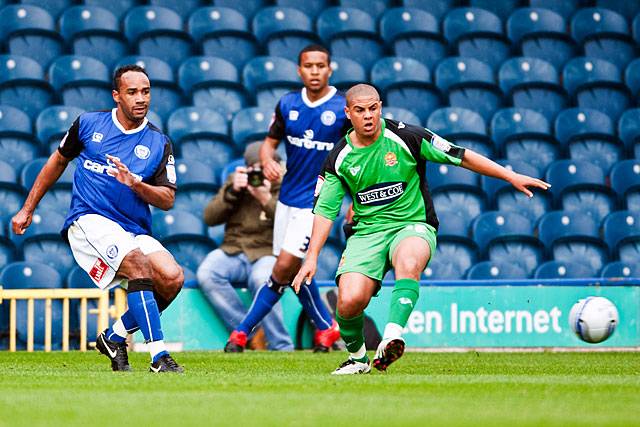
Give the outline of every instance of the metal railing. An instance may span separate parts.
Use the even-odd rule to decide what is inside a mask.
[[[27,300],[27,334],[26,349],[29,353],[34,351],[35,309],[35,300],[45,300],[45,318],[44,351],[49,353],[52,349],[52,300],[62,300],[62,351],[69,351],[70,300],[80,300],[80,331],[79,346],[80,351],[87,351],[87,321],[89,313],[97,315],[97,334],[109,326],[109,317],[115,319],[126,311],[126,295],[124,290],[117,288],[114,293],[113,304],[110,304],[109,292],[98,289],[4,289],[0,286],[0,305],[7,300],[9,304],[9,351],[16,352],[17,330],[17,324],[16,317],[18,300]],[[88,300],[97,300],[97,308],[88,308]]]

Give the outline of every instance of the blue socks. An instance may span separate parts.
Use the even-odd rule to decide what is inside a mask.
[[[314,279],[309,285],[303,284],[297,296],[306,313],[312,320],[315,326],[320,330],[325,330],[331,327],[333,319],[326,306],[320,296],[318,287]]]
[[[241,323],[236,329],[248,335],[255,326],[271,311],[273,307],[280,299],[287,285],[278,283],[271,276],[260,289],[257,293],[249,310]]]

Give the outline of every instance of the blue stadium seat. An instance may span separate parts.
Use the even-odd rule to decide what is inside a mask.
[[[371,71],[371,81],[380,91],[386,105],[408,109],[420,118],[420,122],[424,123],[433,110],[440,106],[441,100],[437,89],[433,86],[428,67],[411,58],[387,57],[381,59],[374,64]]]
[[[33,216],[33,220],[30,226],[23,235],[16,235],[12,233],[12,239],[16,244],[25,261],[30,262],[35,262],[47,264],[58,271],[61,277],[66,277],[66,276],[75,263],[70,247],[62,238],[60,234],[65,218],[63,214],[58,211],[51,211],[42,209],[38,209]]]
[[[315,20],[320,13],[329,6],[332,1],[330,0],[308,0],[301,2],[298,0],[276,0],[275,3],[277,6],[284,7],[298,8],[298,9],[303,11],[310,17]]]
[[[116,16],[116,17],[120,23],[122,19],[130,9],[140,4],[140,0],[111,0],[107,2],[103,0],[83,0],[83,4],[90,6],[98,6],[103,7],[107,9]]]
[[[227,126],[227,122],[221,114],[211,109],[195,107],[184,107],[175,110],[168,119],[167,126],[167,133],[175,145],[179,148],[186,140],[197,139],[204,139],[214,141],[226,142],[229,139]]]
[[[634,263],[630,263],[619,261],[615,261],[609,263],[605,265],[601,272],[601,277],[606,278],[635,278],[640,277],[640,263],[636,262]]]
[[[478,245],[482,254],[486,254],[489,260],[499,262],[511,262],[519,265],[526,271],[528,276],[532,275],[533,271],[541,262],[543,258],[543,247],[539,240],[533,236],[533,222],[528,218],[515,212],[505,212],[494,211],[481,214],[473,221],[471,227],[474,240]]]
[[[610,214],[603,220],[602,225],[604,239],[613,254],[617,253],[620,248],[633,243],[640,243],[640,213],[627,211],[618,211]]]
[[[640,40],[640,14],[638,14],[633,20],[632,25],[632,29],[633,37],[637,44]]]
[[[342,255],[343,247],[339,241],[328,241],[322,249],[318,258],[317,272],[315,278],[317,280],[328,280],[332,281],[335,280],[335,275]]]
[[[351,58],[363,65],[366,70],[370,69],[377,60],[383,56],[384,46],[378,34],[374,17],[361,9],[342,7],[333,7],[324,10],[318,18],[316,24],[318,33],[321,38],[328,46],[333,55]]]
[[[215,173],[211,165],[201,160],[192,158],[188,159],[176,159],[176,170],[178,178],[178,182],[181,190],[195,188],[216,191],[220,184],[219,179],[220,173]]]
[[[76,266],[71,269],[66,278],[66,287],[72,289],[96,289],[96,286],[88,274],[80,266]],[[70,335],[71,343],[73,343],[73,339],[80,336],[79,326],[81,314],[81,305],[79,300],[70,300]],[[97,326],[97,316],[89,312],[87,318],[87,343],[95,339]],[[97,309],[97,300],[87,300],[87,310]]]
[[[19,187],[17,183],[18,179],[17,180],[18,175],[16,171],[12,165],[3,160],[0,160],[0,186],[8,186],[14,188]],[[4,224],[0,224],[0,229],[3,229]]]
[[[29,115],[33,120],[41,110],[53,103],[54,95],[53,89],[45,79],[43,68],[34,60],[27,57],[16,55],[0,55],[0,104],[16,107]]]
[[[62,13],[62,12],[71,7],[75,3],[74,0],[48,0],[44,1],[40,0],[19,0],[18,2],[24,5],[36,5],[44,9],[52,16],[54,20],[58,18]]]
[[[173,111],[183,105],[183,94],[176,81],[170,65],[156,57],[133,55],[120,58],[115,65],[114,68],[130,64],[135,64],[144,68],[149,78],[151,86],[151,107],[160,117],[164,122]]]
[[[207,56],[216,56],[226,59],[240,69],[251,59],[258,55],[259,48],[256,38],[250,30],[247,18],[238,11],[234,9],[223,7],[207,7],[198,9],[189,18],[188,26],[191,36],[202,48],[203,54]]]
[[[0,159],[10,164],[15,171],[19,171],[25,163],[37,157],[40,151],[39,144],[35,141],[31,132],[31,121],[28,115],[17,108],[6,105],[0,105]]]
[[[534,274],[534,279],[573,279],[594,277],[595,273],[593,269],[582,263],[557,261],[553,260],[552,261],[548,261],[538,266]]]
[[[332,74],[330,80],[330,84],[336,87],[340,90],[345,91],[354,85],[368,80],[368,75],[361,64],[349,58],[332,56],[331,61]]]
[[[216,111],[223,115],[229,121],[235,113],[247,105],[247,95],[240,81],[238,71],[233,64],[221,58],[200,56],[187,59],[180,67],[178,73],[178,78],[180,86],[193,101],[193,106],[209,108]]]
[[[198,266],[202,263],[207,254],[216,248],[216,244],[205,236],[198,237],[190,236],[188,237],[174,240],[162,241],[164,247],[172,253],[179,265],[187,268],[192,271],[197,271]]]
[[[551,63],[535,58],[527,58],[521,57],[507,60],[500,68],[499,74],[500,86],[504,93],[506,98],[510,100],[514,107],[529,108],[544,114],[549,121],[553,120],[560,111],[567,106],[567,95],[560,85],[557,72]]]
[[[487,10],[493,13],[499,17],[502,21],[506,21],[510,14],[518,7],[521,2],[520,0],[470,0],[469,3],[471,7]]]
[[[640,11],[640,3],[632,1],[622,0],[596,0],[597,7],[611,10],[616,12],[627,18],[630,22]]]
[[[174,70],[193,53],[192,40],[189,34],[183,30],[182,18],[174,11],[165,7],[139,6],[130,10],[125,17],[123,22],[125,34],[131,45],[136,47],[137,53],[159,58],[171,65]]]
[[[207,235],[217,246],[221,245],[224,239],[225,228],[226,224],[220,224],[211,227],[207,227]]]
[[[621,261],[630,264],[637,264],[640,257],[640,241],[634,240],[623,244],[619,245],[616,256]]]
[[[561,15],[565,20],[569,20],[573,15],[580,7],[581,0],[564,0],[560,1],[556,0],[528,0],[531,7],[551,10]]]
[[[84,110],[73,106],[51,106],[44,109],[38,114],[35,125],[36,133],[42,147],[46,153],[50,153],[59,146],[61,140],[78,116],[84,112]]]
[[[427,121],[427,128],[446,139],[451,141],[457,145],[471,149],[487,157],[493,157],[493,144],[486,131],[486,125],[484,120],[479,114],[474,111],[463,108],[453,107],[446,107],[435,110],[429,117]]]
[[[474,242],[469,239],[463,240],[448,236],[438,237],[438,244],[436,248],[436,254],[432,255],[432,258],[424,272],[425,276],[428,280],[460,280],[465,278],[465,275],[469,268],[477,262],[478,256],[478,249]]]
[[[281,96],[288,92],[301,87],[301,83],[297,74],[297,64],[284,58],[272,57],[267,56],[254,58],[245,65],[242,73],[244,85],[249,93],[255,94],[255,98],[258,106],[262,106],[274,108]]]
[[[538,237],[545,245],[553,258],[557,261],[581,263],[592,270],[592,275],[597,274],[608,259],[608,247],[599,237],[599,221],[588,215],[584,215],[579,212],[560,211],[546,213],[540,220],[538,226]]]
[[[481,115],[485,121],[489,121],[494,113],[502,104],[502,93],[496,83],[492,69],[486,63],[473,58],[453,57],[442,60],[436,69],[436,85],[448,98],[450,106],[464,108],[475,111]]]
[[[466,190],[483,194],[479,185],[480,175],[462,167],[444,164],[428,163],[426,172],[427,182],[431,191],[447,190],[452,189],[459,189]]]
[[[576,100],[577,106],[584,108],[593,108],[608,114],[612,119],[617,121],[620,116],[631,104],[629,89],[623,84],[620,71],[617,66],[610,62],[602,59],[579,57],[567,62],[563,71],[563,84],[568,93]]]
[[[507,22],[507,32],[514,45],[518,46],[522,56],[542,59],[552,64],[557,70],[562,69],[566,62],[576,54],[577,46],[566,30],[566,22],[561,15],[549,9],[537,8],[522,8],[514,11]]]
[[[625,111],[618,121],[618,135],[625,145],[627,152],[631,154],[631,157],[640,158],[640,108],[633,108]]]
[[[206,232],[206,228],[200,216],[190,212],[173,209],[169,211],[157,211],[153,213],[152,220],[152,233],[155,238],[166,242],[170,240],[177,240],[186,237],[201,237],[207,240]]]
[[[626,18],[612,10],[601,8],[585,8],[578,11],[573,17],[571,23],[571,29],[574,39],[583,47],[585,56],[607,60],[623,69],[629,62],[636,57],[636,50]]]
[[[262,8],[266,6],[270,2],[267,0],[245,0],[241,1],[233,0],[215,0],[215,6],[222,7],[233,8],[237,10],[250,21],[257,11]]]
[[[235,150],[228,138],[227,131],[227,122],[220,114],[206,108],[190,107],[183,107],[172,114],[168,122],[168,132],[178,148],[181,156],[186,160],[197,160],[206,163],[212,170],[213,175],[218,177],[222,170],[235,156]],[[218,184],[212,180],[211,184]]]
[[[481,177],[482,186],[488,197],[491,202],[491,206],[495,209],[504,212],[513,212],[521,214],[528,218],[533,222],[537,221],[543,214],[551,209],[552,203],[551,195],[545,191],[532,189],[534,197],[530,199],[524,194],[514,188],[508,183],[502,180],[485,176]],[[535,177],[541,177],[539,170],[527,162],[521,161],[499,160],[497,162],[506,168],[519,173]]]
[[[312,19],[304,12],[298,9],[278,6],[274,6],[261,9],[253,18],[252,26],[254,33],[269,56],[278,56],[286,58],[297,63],[299,52],[308,45],[318,43],[318,37],[314,31]]]
[[[640,212],[640,160],[634,159],[620,161],[611,168],[610,178],[611,186],[618,195],[621,204],[631,211]]]
[[[434,16],[423,10],[411,8],[393,8],[384,13],[380,21],[380,33],[385,42],[392,50],[397,57],[411,57],[425,64],[430,70],[434,70],[437,63],[441,61],[447,54],[447,44],[440,32],[438,22]]]
[[[164,132],[165,126],[164,128],[164,123],[162,119],[157,113],[152,110],[148,110],[147,113],[146,117],[149,123]]]
[[[404,108],[383,106],[382,117],[386,119],[394,120],[410,124],[419,125],[421,120],[411,111]]]
[[[249,27],[247,18],[237,10],[224,7],[204,7],[195,11],[190,17],[188,26],[191,36],[202,48],[203,54],[207,56],[217,56],[225,59],[240,69],[252,58],[258,55],[258,42]]]
[[[597,110],[586,108],[572,108],[561,112],[556,119],[555,126],[556,137],[561,144],[567,148],[571,159],[582,161],[589,161],[598,166],[607,174],[612,166],[622,158],[624,147],[615,134],[614,123],[608,115]]]
[[[97,6],[84,6],[77,6],[67,9],[62,15],[59,21],[60,31],[65,40],[73,49],[73,54],[93,57],[101,61],[110,67],[120,58],[128,53],[128,44],[120,30],[118,18],[107,9]]]
[[[632,97],[637,98],[640,94],[640,58],[634,60],[629,63],[625,70],[625,77],[624,75],[625,82],[630,91],[631,91]]]
[[[559,160],[550,165],[546,173],[545,181],[553,185],[550,189],[556,200],[556,204],[561,208],[568,211],[574,211],[593,216],[598,223],[608,214],[615,209],[615,193],[605,183],[605,176],[601,168],[591,163],[585,161]]]
[[[253,141],[263,140],[267,134],[270,122],[274,112],[274,107],[262,106],[264,107],[252,107],[240,110],[234,117],[231,126],[232,139],[237,147],[242,147]]]
[[[395,2],[394,0],[338,0],[338,6],[345,8],[356,8],[366,12],[373,16],[374,20],[378,20],[385,11],[390,9]]]
[[[531,109],[514,107],[500,110],[494,114],[491,124],[491,135],[497,146],[507,160],[528,162],[539,170],[545,170],[548,165],[559,158],[561,150],[552,133],[551,125],[545,116]]]
[[[16,250],[15,245],[9,237],[5,235],[4,227],[0,227],[0,270],[10,263],[16,261]],[[5,327],[0,326],[0,333]],[[0,316],[2,316],[2,311],[0,308]]]
[[[50,211],[59,212],[66,212],[69,210],[72,196],[71,189],[62,187],[60,188],[53,188],[48,191],[42,199],[39,204],[39,209]]]
[[[445,189],[441,191],[432,191],[432,198],[436,212],[443,221],[447,218],[454,215],[461,216],[466,223],[469,223],[476,217],[485,210],[486,203],[486,197],[480,189]]]
[[[111,75],[106,65],[94,58],[85,56],[67,55],[56,59],[49,68],[49,76],[51,83],[58,92],[63,104],[80,108],[88,111],[101,110],[110,110],[113,106]]]
[[[63,287],[63,280],[56,270],[45,264],[21,261],[11,263],[4,267],[0,273],[0,281],[6,289],[55,289]],[[43,350],[45,338],[45,300],[36,300],[34,306],[34,350]],[[17,301],[16,314],[16,328],[18,349],[26,349],[28,328],[27,309],[27,300]],[[59,350],[61,345],[62,300],[52,300],[52,349]]]
[[[453,9],[458,2],[457,0],[403,0],[402,3],[404,7],[410,8],[414,8],[426,11],[432,15],[440,22],[449,10]]]
[[[49,157],[41,157],[33,160],[24,165],[20,173],[20,182],[25,189],[30,190],[37,176],[40,172],[47,161]],[[63,173],[51,189],[71,189],[76,166],[76,162],[71,160]]]
[[[214,197],[217,191],[198,189],[189,189],[177,192],[174,205],[174,209],[178,210],[182,210],[190,212],[202,212],[212,197]]]
[[[180,15],[184,20],[188,17],[197,9],[204,3],[200,0],[148,0],[148,3],[153,6],[166,8],[170,9]]]
[[[517,264],[508,262],[483,261],[476,264],[470,268],[467,274],[467,279],[472,280],[506,280],[513,279],[517,280],[530,278],[528,272],[521,266]]]
[[[54,17],[42,7],[44,2],[38,2],[38,6],[30,5],[8,5],[0,9],[0,21],[2,25],[0,29],[0,40],[5,43],[10,54],[26,56],[35,60],[44,68],[55,58],[63,53],[64,41],[61,36],[56,30]]]
[[[476,8],[457,8],[450,11],[446,16],[443,23],[444,35],[451,45],[455,47],[459,55],[465,57],[472,57],[487,63],[495,70],[509,57],[510,43],[503,33],[502,23],[499,17],[487,10]]]

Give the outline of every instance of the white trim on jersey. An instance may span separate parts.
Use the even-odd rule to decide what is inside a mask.
[[[301,97],[304,103],[310,108],[315,108],[331,99],[337,92],[337,90],[334,86],[329,86],[330,89],[328,94],[317,100],[313,102],[308,99],[307,95],[307,91],[305,86],[301,91]]]
[[[143,130],[146,126],[149,120],[145,117],[141,125],[134,129],[128,130],[126,130],[118,120],[116,114],[116,112],[117,108],[113,108],[111,112],[112,120],[114,124],[119,130],[125,134],[134,134]]]
[[[335,166],[335,168],[336,174],[339,174],[339,170],[342,163],[346,157],[353,149],[349,144],[346,144],[344,148],[341,150],[336,159]]]
[[[388,138],[402,146],[409,155],[413,155],[412,154],[409,148],[405,142],[396,134],[387,128],[385,128],[384,135],[384,137]]]

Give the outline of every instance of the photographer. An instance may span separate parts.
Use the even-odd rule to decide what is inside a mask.
[[[272,253],[274,211],[280,187],[280,182],[272,183],[264,178],[260,170],[259,150],[262,142],[256,142],[247,146],[244,156],[246,166],[239,166],[206,207],[204,211],[204,222],[210,226],[226,223],[224,238],[220,247],[208,254],[198,269],[197,276],[199,284],[203,292],[230,331],[242,320],[247,310],[231,284],[246,283],[253,296],[269,276],[276,260]],[[293,351],[293,345],[282,320],[282,310],[279,303],[274,310],[261,322],[268,342],[268,348],[272,350]]]

